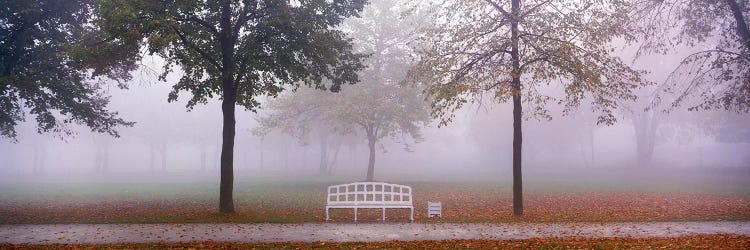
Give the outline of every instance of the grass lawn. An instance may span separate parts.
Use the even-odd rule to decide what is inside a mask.
[[[750,220],[750,193],[743,177],[737,182],[718,181],[704,182],[679,179],[683,182],[630,182],[626,185],[600,180],[551,180],[528,178],[524,195],[525,215],[519,218],[512,216],[512,200],[510,183],[472,182],[393,182],[414,187],[415,220],[422,223],[439,222],[580,222],[746,220]],[[238,178],[235,187],[236,215],[217,214],[218,186],[214,182],[200,181],[151,182],[83,183],[78,182],[31,184],[0,184],[0,224],[95,223],[250,223],[261,222],[284,223],[323,222],[326,186],[340,181],[329,180],[313,181],[269,181]],[[425,219],[427,200],[444,202],[443,219]],[[352,222],[352,210],[332,210],[332,220],[342,222]],[[363,221],[379,221],[380,210],[360,210],[359,219]],[[408,211],[388,210],[389,221],[408,221]]]
[[[215,242],[169,243],[144,243],[83,245],[77,244],[51,244],[45,245],[23,244],[14,245],[8,244],[0,244],[0,249],[750,249],[750,237],[731,235],[697,235],[684,237],[666,238],[647,238],[643,239],[627,238],[606,238],[600,239],[578,238],[542,238],[523,240],[454,240],[432,241],[398,241],[366,243],[362,242],[350,242],[342,243],[320,242],[307,243],[297,242],[275,243],[237,243]]]

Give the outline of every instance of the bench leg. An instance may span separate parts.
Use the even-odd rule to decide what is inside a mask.
[[[329,221],[329,209],[331,208],[327,207],[326,208],[326,221]]]
[[[414,221],[413,212],[414,211],[413,208],[414,207],[410,208],[410,221],[412,222]]]
[[[354,222],[358,221],[357,220],[357,209],[355,206],[354,211]]]
[[[386,217],[385,215],[386,211],[386,209],[384,208],[382,208],[382,220],[385,221]]]

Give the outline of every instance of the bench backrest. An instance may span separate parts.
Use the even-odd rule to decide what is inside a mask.
[[[367,205],[371,204],[374,205],[378,204],[389,205],[412,205],[412,188],[408,186],[402,185],[379,182],[356,182],[347,184],[333,185],[328,187],[327,201],[327,205]]]

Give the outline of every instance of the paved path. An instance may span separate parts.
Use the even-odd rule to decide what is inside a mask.
[[[246,242],[325,241],[379,241],[402,240],[480,239],[521,239],[539,237],[568,237],[572,236],[585,237],[636,237],[677,236],[695,234],[738,234],[750,236],[750,221],[743,222],[669,222],[647,223],[564,223],[541,224],[533,223],[509,224],[420,224],[416,223],[400,224],[343,224],[321,223],[293,224],[104,224],[100,225],[84,224],[54,225],[0,225],[0,242],[11,243],[95,243],[150,242],[221,241]]]

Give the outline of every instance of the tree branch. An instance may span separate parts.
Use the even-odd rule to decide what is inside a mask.
[[[206,28],[210,33],[218,38],[219,37],[219,33],[217,29],[209,23],[193,15],[191,15],[184,19],[180,21],[189,21],[194,22]]]
[[[256,18],[260,17],[256,15],[251,15],[252,10],[254,10],[257,3],[253,0],[254,4],[246,4],[243,8],[238,19],[233,28],[233,33],[235,36],[239,36],[240,29],[252,18]],[[259,12],[265,12],[267,8],[268,7],[264,7],[264,8],[257,10],[256,13]]]
[[[521,16],[524,17],[529,14],[535,11],[540,7],[545,5],[551,2],[553,0],[547,0],[534,6],[530,8],[528,8],[528,10],[524,12]]]
[[[503,7],[496,3],[490,0],[485,0],[485,2],[490,3],[493,7],[499,11],[508,18],[508,19],[513,20],[516,18],[512,16],[511,13],[507,12]]]
[[[240,67],[239,67],[237,72],[238,74],[233,85],[236,89],[238,87],[243,77],[247,64],[249,60],[247,56],[243,56],[240,61]]]
[[[197,46],[191,42],[175,27],[173,27],[173,29],[180,39],[181,42],[187,47],[197,52],[206,60],[211,64],[214,65],[218,69],[222,69],[221,65],[214,59],[210,57],[210,55]]]
[[[545,53],[533,59],[523,63],[520,67],[522,70],[524,69],[528,66],[541,61],[548,61],[549,59],[548,52],[547,54],[545,50]]]

